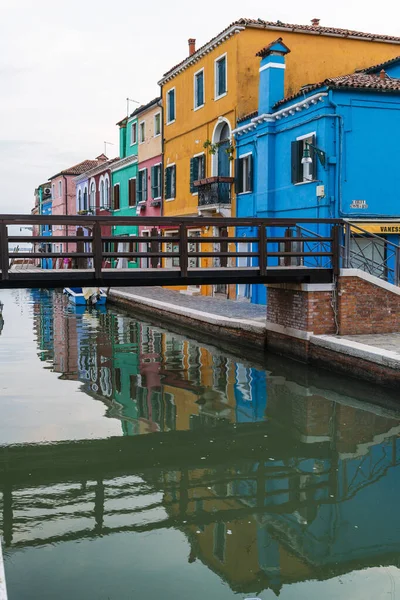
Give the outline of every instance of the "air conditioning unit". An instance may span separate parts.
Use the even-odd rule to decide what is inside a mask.
[[[46,195],[50,195],[51,193],[51,188],[47,187],[45,188],[44,189],[44,194]]]

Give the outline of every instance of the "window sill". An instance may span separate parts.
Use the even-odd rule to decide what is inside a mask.
[[[118,208],[120,209],[113,209],[113,212],[118,212],[122,209]]]
[[[306,185],[308,184],[317,183],[318,180],[309,180],[311,181],[306,181],[300,182],[293,184],[296,186]]]
[[[175,200],[175,198],[166,198],[165,200],[166,202],[170,202]]]
[[[159,134],[156,134],[152,137],[156,138],[161,136],[161,133],[157,133]]]
[[[162,197],[160,196],[158,196],[150,199],[153,201],[161,201],[162,199]]]
[[[248,194],[252,194],[254,192],[251,190],[248,191],[240,192],[237,193],[237,196],[248,195]]]
[[[166,123],[167,126],[172,124],[175,123],[175,118],[174,120],[167,122]]]
[[[196,107],[196,105],[193,110],[195,111],[199,111],[197,110],[204,108],[205,104],[204,102],[203,104]]]
[[[226,90],[226,92],[220,95],[215,97],[214,100],[215,101],[217,101],[222,98],[226,96],[228,92]]]

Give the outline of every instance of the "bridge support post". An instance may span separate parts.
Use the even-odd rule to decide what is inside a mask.
[[[1,275],[1,279],[5,280],[9,280],[9,259],[8,240],[8,236],[7,225],[1,222],[0,227],[0,261]]]

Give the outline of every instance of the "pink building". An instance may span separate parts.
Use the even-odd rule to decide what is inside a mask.
[[[67,215],[77,215],[76,204],[76,192],[75,177],[91,169],[99,164],[98,159],[94,160],[86,160],[60,172],[50,177],[52,196],[52,216]],[[52,229],[52,235],[55,236],[75,235],[76,227],[74,226],[54,225]],[[58,243],[53,243],[52,251],[57,253],[67,251],[67,244],[63,242]],[[58,268],[62,266],[60,258],[53,262],[53,267]],[[72,252],[75,251],[76,245],[68,242],[68,250]]]
[[[162,201],[162,121],[162,109],[161,98],[156,98],[147,104],[139,107],[133,114],[138,120],[138,172],[136,186],[137,212],[138,216],[157,217],[161,215]],[[146,237],[160,232],[157,226],[153,232],[150,226],[139,226],[139,236]],[[159,263],[159,259],[152,259],[142,258],[141,268],[156,267]],[[151,251],[155,247],[151,243],[143,242],[141,251]]]

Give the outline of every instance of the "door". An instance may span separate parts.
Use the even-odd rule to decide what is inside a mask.
[[[230,146],[229,132],[229,128],[227,124],[225,124],[221,131],[220,140],[218,147],[217,168],[218,172],[218,176],[225,177],[230,177],[230,163],[229,156],[227,151]],[[218,186],[219,203],[229,203],[230,183],[224,183]]]

